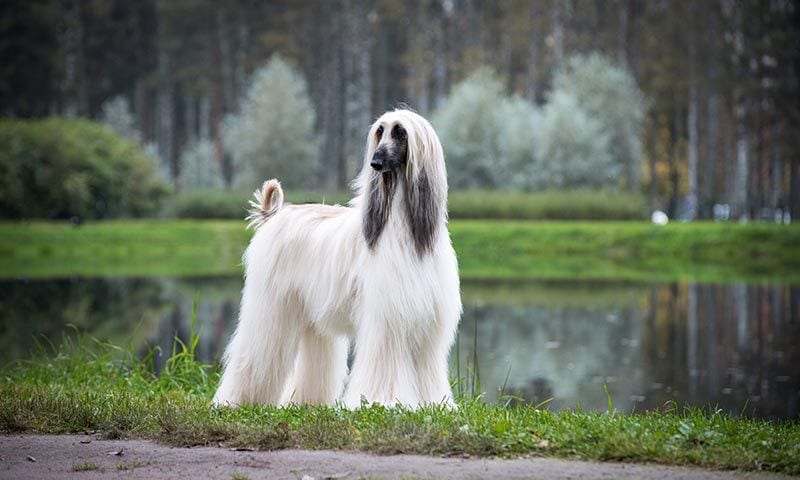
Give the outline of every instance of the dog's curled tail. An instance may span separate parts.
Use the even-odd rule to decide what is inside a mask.
[[[256,229],[266,222],[270,217],[279,211],[283,204],[284,195],[280,184],[277,179],[271,179],[264,182],[263,187],[254,192],[255,201],[251,200],[249,203],[251,207],[246,218],[249,222],[247,227]]]

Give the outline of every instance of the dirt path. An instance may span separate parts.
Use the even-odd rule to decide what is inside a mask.
[[[235,451],[212,447],[178,448],[163,446],[149,441],[129,440],[101,440],[87,436],[0,435],[0,479],[84,479],[107,478],[130,479],[286,479],[299,480],[379,478],[437,479],[490,478],[563,479],[659,479],[786,478],[775,475],[712,471],[691,468],[576,461],[540,458],[504,460],[439,458],[407,455],[381,456],[350,452],[289,450],[269,452]]]

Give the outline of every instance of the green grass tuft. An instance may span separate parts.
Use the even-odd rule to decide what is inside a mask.
[[[80,462],[72,464],[72,471],[77,472],[92,471],[101,469],[97,463],[93,462]]]

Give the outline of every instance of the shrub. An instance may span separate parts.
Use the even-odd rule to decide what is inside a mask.
[[[644,219],[648,216],[644,195],[616,191],[579,189],[581,190],[553,190],[533,193],[478,190],[450,191],[448,202],[449,218],[454,219],[522,219],[545,220],[587,220],[592,219],[625,220]],[[180,193],[175,198],[174,217],[206,219],[211,218],[243,219],[251,192],[200,189]],[[321,203],[346,205],[352,194],[347,192],[328,193],[290,190],[286,192],[288,202],[297,204],[304,203]]]
[[[193,189],[178,194],[174,199],[173,211],[171,214],[178,218],[214,219],[243,219],[249,206],[248,202],[252,198],[252,192],[240,191],[230,191],[218,189]],[[346,205],[353,195],[349,192],[326,193],[291,189],[285,191],[286,202],[298,204],[305,203],[318,203]]]
[[[533,148],[533,135],[536,116],[535,108],[522,98],[505,96],[503,84],[491,70],[484,68],[477,71],[456,86],[432,117],[432,123],[436,127],[447,158],[449,183],[452,188],[507,188],[519,185],[525,177],[521,173],[532,160]]]
[[[215,154],[215,146],[210,140],[204,139],[194,141],[188,145],[181,154],[181,169],[178,183],[181,189],[206,188],[221,188],[223,185],[223,178],[221,169]]]
[[[586,56],[580,55],[571,57],[553,79],[554,97],[566,94],[574,98],[583,111],[598,123],[603,134],[609,138],[608,152],[615,167],[614,175],[618,177],[618,183],[633,191],[638,190],[641,179],[642,149],[642,127],[646,106],[645,98],[631,73],[623,67],[617,66],[605,56],[596,53]]]
[[[580,189],[576,190],[551,190],[533,193],[487,191],[479,190],[450,191],[448,201],[449,218],[496,219],[563,220],[639,220],[647,218],[647,207],[644,195],[617,191]]]
[[[44,218],[59,219],[77,217],[93,219],[146,216],[156,213],[167,188],[156,176],[153,159],[148,156],[133,142],[119,136],[101,125],[85,119],[72,120],[55,117],[36,121],[0,120],[0,216],[7,218]]]
[[[123,137],[138,143],[141,139],[141,135],[136,125],[135,119],[130,109],[129,103],[125,97],[118,96],[104,102],[101,107],[101,114],[99,120],[107,128]]]
[[[303,76],[275,54],[267,64],[255,72],[250,86],[241,102],[240,114],[226,117],[223,127],[223,140],[226,150],[231,154],[235,168],[234,181],[235,187],[247,190],[254,189],[266,179],[276,177],[287,187],[312,186],[315,182],[318,159],[318,139],[315,133],[315,113]]]
[[[244,219],[248,205],[248,194],[243,192],[234,192],[217,189],[193,189],[179,193],[174,199],[174,216],[178,218],[209,219],[213,218],[218,219]]]
[[[613,159],[609,152],[610,136],[603,128],[602,124],[582,108],[575,96],[562,91],[555,91],[543,109],[542,119],[537,135],[535,162],[531,169],[530,185],[536,187],[574,188],[579,187],[614,187],[618,184],[619,166]]]

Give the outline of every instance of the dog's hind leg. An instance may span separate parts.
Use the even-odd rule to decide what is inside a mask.
[[[347,358],[348,342],[346,336],[321,335],[310,327],[304,327],[300,335],[298,351],[294,369],[291,379],[288,383],[280,404],[333,404],[342,392],[347,371]]]

